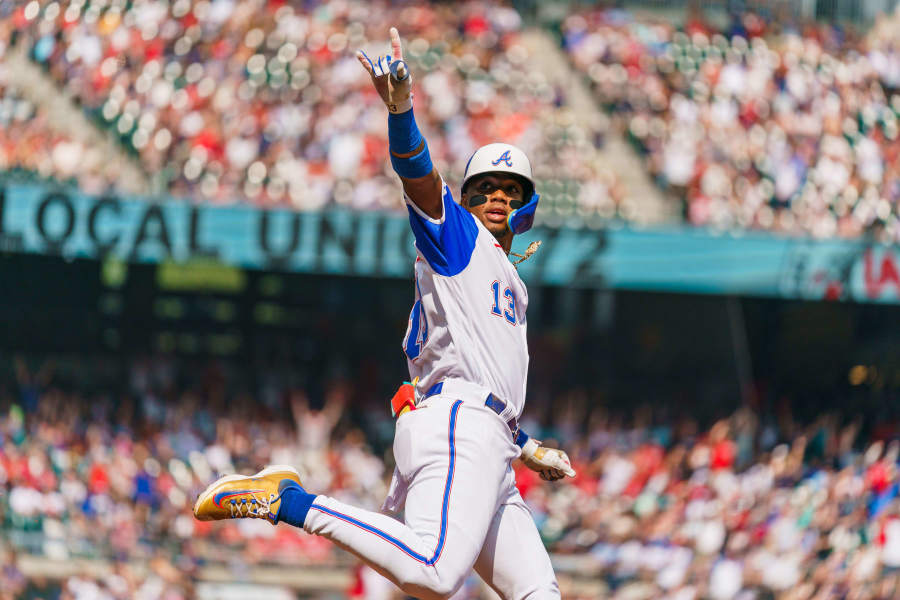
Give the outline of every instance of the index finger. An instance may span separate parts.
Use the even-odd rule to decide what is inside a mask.
[[[395,27],[391,27],[389,31],[393,58],[397,60],[401,60],[402,58],[401,42],[400,37],[398,31]]]

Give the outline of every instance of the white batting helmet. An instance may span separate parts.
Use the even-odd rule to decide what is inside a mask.
[[[462,190],[470,178],[476,175],[491,172],[502,172],[514,174],[526,180],[532,189],[525,191],[525,200],[529,199],[534,190],[534,184],[530,162],[524,152],[514,145],[503,143],[492,143],[481,147],[472,155],[467,163],[462,184]]]
[[[511,230],[517,234],[523,233],[531,228],[539,197],[535,192],[535,187],[530,162],[524,152],[515,146],[507,143],[492,143],[481,147],[472,155],[467,163],[461,188],[463,191],[467,183],[472,177],[480,174],[497,172],[512,174],[523,180],[526,185],[523,191],[524,206],[513,211],[508,218],[508,223]]]

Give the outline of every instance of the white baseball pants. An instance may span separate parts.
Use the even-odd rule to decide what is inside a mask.
[[[552,566],[529,511],[515,486],[511,461],[519,455],[519,448],[513,443],[508,426],[480,400],[465,401],[438,394],[422,402],[417,409],[398,418],[393,446],[399,473],[409,485],[405,506],[405,523],[384,514],[358,509],[322,495],[317,496],[306,518],[304,530],[326,537],[362,559],[408,594],[425,599],[450,597],[464,582],[472,568],[504,599],[529,599],[560,598],[560,593]]]

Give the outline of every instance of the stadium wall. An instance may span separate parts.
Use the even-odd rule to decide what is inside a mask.
[[[77,258],[110,258],[142,263],[205,261],[235,267],[286,272],[408,278],[415,255],[414,239],[403,215],[338,209],[325,212],[296,212],[281,210],[261,210],[242,205],[224,207],[173,202],[154,202],[111,195],[95,197],[48,185],[11,183],[0,189],[0,250]],[[896,303],[900,302],[900,248],[856,240],[789,238],[758,232],[736,234],[684,227],[641,229],[614,226],[602,230],[574,226],[559,228],[537,227],[517,241],[513,251],[522,252],[531,241],[542,240],[543,248],[519,268],[528,283],[574,287]]]

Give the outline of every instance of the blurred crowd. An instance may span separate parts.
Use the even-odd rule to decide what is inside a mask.
[[[471,153],[479,146],[500,139],[519,145],[530,155],[550,209],[565,215],[615,215],[616,177],[597,162],[595,146],[602,132],[576,128],[560,94],[532,64],[534,58],[522,40],[522,17],[504,2],[441,3],[416,5],[354,0],[304,2],[300,5],[276,0],[208,0],[70,2],[36,1],[7,4],[20,41],[28,45],[32,59],[46,68],[48,73],[137,156],[160,190],[209,202],[249,201],[259,205],[315,209],[333,203],[360,209],[395,209],[403,206],[398,180],[391,170],[387,152],[386,111],[353,53],[361,47],[371,55],[386,52],[388,26],[401,24],[405,57],[413,68],[417,119],[426,136],[436,165],[450,183],[458,180]],[[589,181],[592,193],[579,194],[580,183]]]
[[[399,182],[388,162],[384,109],[352,53],[359,47],[374,53],[386,51],[386,28],[402,22],[406,57],[414,69],[417,116],[439,170],[452,182],[458,180],[473,149],[500,138],[522,146],[531,157],[545,202],[543,216],[558,224],[574,217],[593,224],[630,217],[622,181],[600,159],[610,120],[577,127],[564,90],[549,83],[538,67],[518,12],[502,1],[410,5],[356,0],[312,1],[297,5],[276,0],[165,0],[74,2],[0,0],[0,30],[4,44],[24,44],[30,56],[144,167],[156,190],[215,204],[241,201],[306,210],[336,204],[360,210],[401,208]],[[727,229],[758,229],[820,237],[856,237],[868,233],[883,241],[900,241],[900,120],[900,13],[880,17],[864,35],[836,25],[797,24],[779,16],[740,13],[724,30],[715,29],[698,13],[690,13],[683,26],[622,11],[596,8],[571,14],[561,24],[564,49],[593,86],[598,100],[645,156],[647,170],[682,202],[687,222]],[[5,164],[79,182],[94,192],[116,179],[74,142],[60,139],[39,117],[18,121],[29,144],[5,152]]]
[[[385,493],[385,460],[372,452],[368,439],[380,440],[393,432],[389,411],[354,411],[353,418],[367,422],[368,438],[343,411],[351,390],[345,381],[332,380],[314,403],[303,389],[264,381],[252,395],[241,390],[233,372],[212,366],[192,370],[164,359],[137,360],[129,364],[124,389],[103,387],[111,377],[103,360],[28,363],[20,358],[5,366],[0,419],[0,515],[6,556],[0,568],[0,598],[21,597],[30,583],[13,564],[14,554],[38,554],[52,560],[99,558],[112,561],[116,567],[107,577],[72,576],[66,583],[71,598],[189,598],[197,568],[211,562],[244,572],[255,564],[348,564],[329,543],[289,527],[274,528],[265,522],[244,520],[220,524],[194,521],[191,503],[207,484],[224,473],[253,472],[268,463],[291,464],[299,468],[309,489],[321,489],[360,506],[377,509]],[[134,560],[148,563],[149,573],[136,573],[132,567]]]
[[[350,557],[322,539],[252,519],[202,524],[191,517],[192,499],[220,473],[251,472],[270,462],[297,465],[307,487],[376,510],[386,493],[393,425],[386,406],[350,380],[332,379],[315,394],[271,374],[248,386],[220,364],[192,365],[161,358],[130,360],[122,388],[102,383],[111,376],[106,360],[72,359],[58,363],[20,359],[6,365],[0,399],[0,517],[4,541],[0,553],[0,599],[40,595],[41,579],[24,576],[16,557],[35,555],[54,560],[101,557],[113,566],[107,574],[75,574],[62,582],[65,598],[190,598],[199,568],[221,563],[241,574],[256,565],[352,565]],[[563,482],[547,484],[517,462],[517,483],[558,566],[604,582],[610,598],[730,599],[777,598],[796,600],[833,598],[886,599],[900,594],[900,516],[898,427],[887,420],[874,429],[829,413],[808,424],[795,423],[787,412],[771,419],[743,409],[705,429],[691,416],[640,408],[625,415],[607,411],[585,390],[573,390],[554,397],[552,403],[532,402],[522,424],[528,431],[567,450],[579,475]]]
[[[846,421],[829,414],[803,427],[789,419],[761,420],[752,412],[744,409],[704,430],[689,418],[666,423],[638,414],[630,424],[619,423],[594,410],[587,432],[570,440],[581,473],[572,485],[555,488],[542,487],[526,495],[547,540],[557,553],[588,554],[593,560],[592,567],[608,582],[611,598],[756,599],[895,598],[900,592],[900,505],[897,473],[899,446],[896,427],[886,426],[866,441],[860,437],[860,421]]]
[[[105,172],[99,154],[51,127],[46,109],[26,97],[9,75],[9,69],[3,58],[8,49],[9,25],[0,23],[0,169],[6,177],[26,173],[43,178],[76,182],[88,189],[103,190],[112,174]]]
[[[699,14],[690,16],[681,31],[662,19],[638,18],[623,11],[595,9],[571,15],[562,24],[564,45],[575,64],[591,81],[597,97],[616,118],[622,129],[646,156],[647,167],[662,186],[684,200],[684,214],[689,223],[724,228],[753,228],[820,237],[854,237],[868,232],[885,241],[900,241],[900,146],[898,120],[900,113],[900,9],[891,16],[882,15],[866,36],[836,25],[792,25],[791,20],[765,19],[751,12],[738,14],[722,32],[708,25]]]

